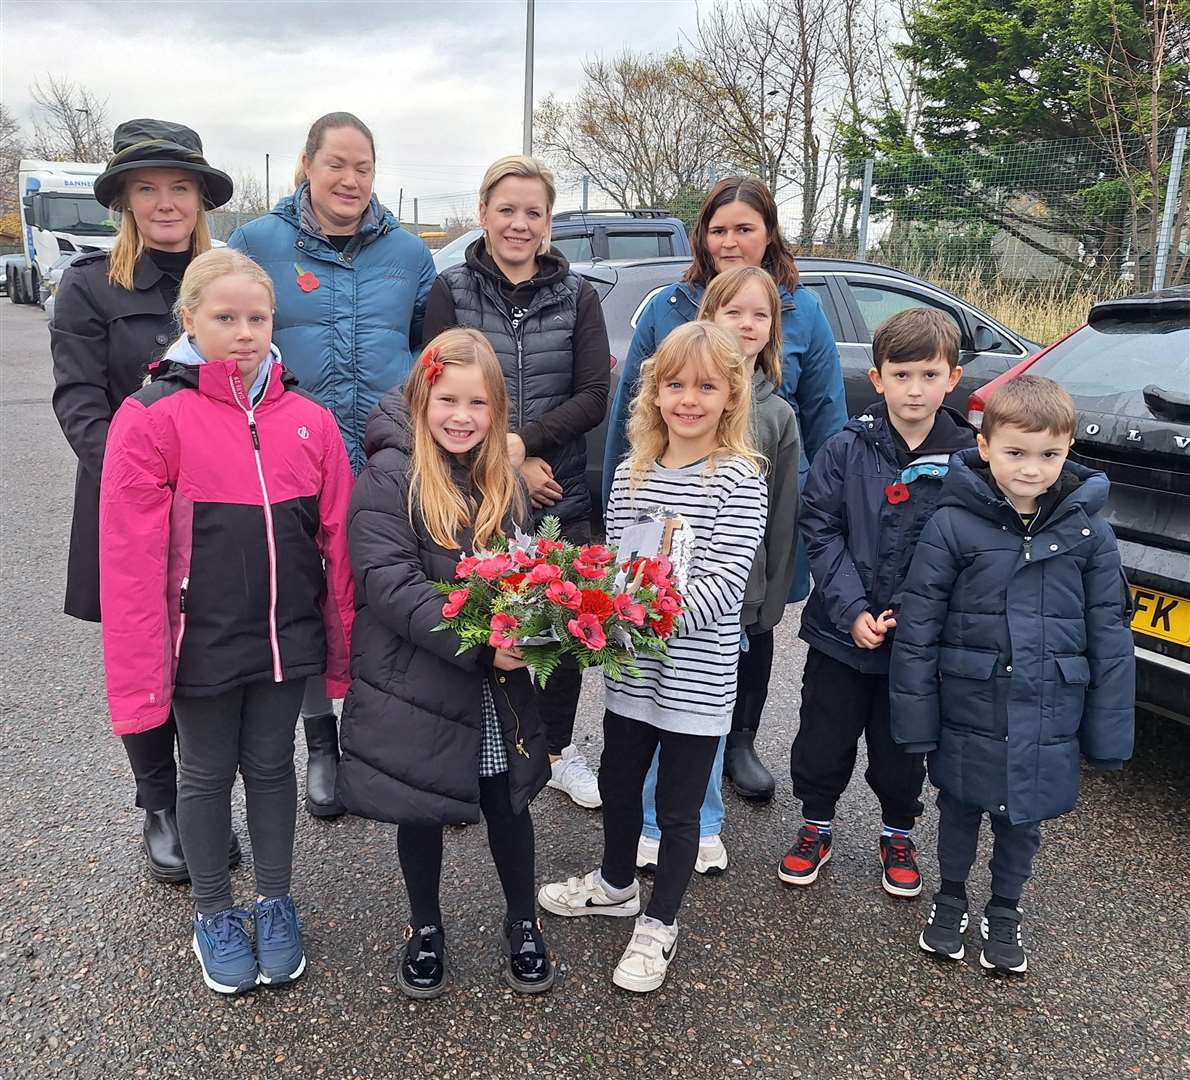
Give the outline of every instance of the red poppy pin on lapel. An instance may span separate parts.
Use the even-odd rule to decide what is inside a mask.
[[[908,487],[905,483],[898,481],[886,487],[884,491],[888,503],[895,505],[908,501],[910,497],[910,491]]]
[[[311,271],[303,271],[299,264],[295,262],[294,267],[298,276],[296,282],[299,288],[304,292],[308,293],[317,290],[320,286],[320,282],[316,275]]]

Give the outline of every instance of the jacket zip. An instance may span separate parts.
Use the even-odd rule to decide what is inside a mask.
[[[180,656],[185,632],[186,620],[186,602],[189,580],[188,576],[183,578],[180,586],[179,607],[180,618],[178,633],[176,639],[174,655],[177,660]]]
[[[237,390],[234,377],[229,376],[233,396],[245,414],[253,446],[256,469],[262,494],[269,565],[269,632],[274,682],[283,682],[283,677],[276,623],[277,577],[277,560],[273,518],[260,453],[260,442],[254,414],[256,407],[245,407]],[[267,393],[271,370],[266,376],[266,381],[261,394],[261,400]]]

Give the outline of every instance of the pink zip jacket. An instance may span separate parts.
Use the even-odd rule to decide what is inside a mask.
[[[100,585],[107,692],[115,734],[139,733],[167,722],[173,696],[213,696],[247,682],[268,679],[278,682],[325,673],[328,696],[342,698],[347,690],[354,597],[345,526],[353,475],[332,413],[298,388],[274,348],[254,407],[234,361],[203,362],[184,337],[153,370],[153,381],[121,404],[112,422],[105,451],[100,500]]]

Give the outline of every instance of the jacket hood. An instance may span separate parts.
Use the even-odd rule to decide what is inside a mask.
[[[968,449],[960,452],[954,457],[944,483],[940,506],[960,506],[986,519],[1000,522],[1016,515],[1004,496],[990,486],[991,476],[977,449]],[[1055,520],[1076,508],[1081,508],[1089,517],[1100,512],[1105,505],[1110,487],[1105,473],[1066,461],[1058,481],[1048,494],[1057,491],[1058,501],[1045,516],[1045,520]],[[1040,501],[1044,510],[1044,495]]]
[[[395,449],[412,458],[414,440],[411,419],[404,393],[403,387],[396,387],[384,395],[368,419],[364,443],[365,454],[369,457],[384,449]]]
[[[481,235],[467,247],[465,254],[465,265],[493,281],[498,286],[509,288],[512,284],[499,268],[492,257],[487,251],[484,244],[485,237]],[[518,285],[531,285],[535,287],[549,286],[560,282],[570,271],[569,263],[563,255],[552,247],[548,252],[537,256],[538,272],[534,278]]]
[[[767,375],[759,369],[755,369],[753,376],[752,385],[754,407],[772,397],[777,390]]]
[[[325,239],[325,234],[312,213],[309,200],[309,181],[300,185],[295,192],[279,200],[270,213],[280,217],[299,230]],[[380,232],[398,228],[399,224],[393,215],[379,200],[374,193],[364,213],[358,232],[367,242]]]
[[[969,449],[977,431],[959,412],[943,405],[937,413],[933,427],[923,443],[910,452],[916,456],[939,454],[949,454]],[[887,418],[885,404],[882,400],[873,403],[858,416],[850,419],[843,429],[854,432],[871,441],[881,438],[892,438],[892,428]]]
[[[183,364],[196,366],[207,362],[207,358],[200,353],[188,335],[182,334],[168,349],[163,359]],[[275,344],[271,344],[269,357],[272,363],[282,363],[282,357],[280,351]]]

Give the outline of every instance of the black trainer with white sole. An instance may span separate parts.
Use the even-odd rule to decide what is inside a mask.
[[[1022,913],[1020,909],[988,905],[981,922],[981,933],[984,943],[980,958],[980,965],[987,970],[1019,974],[1027,971],[1027,957],[1023,944],[1021,931]]]
[[[927,924],[919,936],[919,947],[924,951],[944,959],[961,960],[965,953],[962,936],[969,924],[968,905],[966,899],[938,892],[934,896]]]

